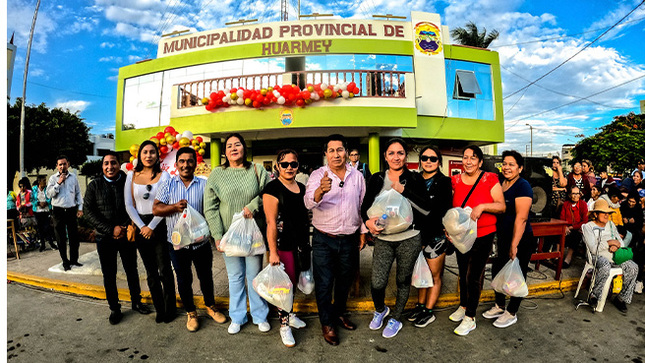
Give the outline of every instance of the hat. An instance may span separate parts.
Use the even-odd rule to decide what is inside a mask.
[[[599,198],[594,204],[594,209],[591,211],[594,212],[612,213],[616,212],[613,209],[609,208],[607,201],[601,198]]]

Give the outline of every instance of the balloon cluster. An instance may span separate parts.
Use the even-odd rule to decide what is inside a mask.
[[[213,111],[221,107],[226,108],[234,105],[258,108],[273,104],[303,107],[314,102],[323,99],[329,100],[341,97],[347,99],[360,94],[360,88],[357,87],[355,82],[345,82],[334,85],[328,85],[324,83],[312,84],[307,84],[305,88],[301,90],[297,85],[285,85],[281,86],[277,85],[259,90],[242,88],[242,87],[223,90],[211,93],[210,97],[206,97],[201,100],[202,103],[208,111]]]
[[[174,150],[178,150],[179,148],[188,146],[194,148],[197,154],[197,163],[199,164],[203,162],[203,156],[205,153],[206,144],[200,136],[194,137],[192,132],[187,130],[182,133],[177,132],[172,126],[168,126],[162,131],[150,137],[150,140],[154,142],[158,147],[160,160],[162,160],[170,153]],[[124,168],[128,171],[133,169],[137,164],[138,160],[136,159],[139,149],[139,144],[132,144],[129,149],[131,156],[129,162],[122,165],[122,169]]]

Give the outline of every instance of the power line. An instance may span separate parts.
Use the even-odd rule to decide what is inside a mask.
[[[115,99],[115,97],[108,96],[95,94],[80,92],[63,89],[45,85],[31,81],[28,81],[29,84],[39,86],[45,88],[61,91],[68,93],[83,95],[88,96],[104,98],[109,99]]]
[[[622,83],[600,91],[588,96],[550,109],[517,119],[514,123],[504,130],[507,131],[521,121],[543,114],[575,103],[579,102],[609,91],[617,88],[640,79],[645,78],[645,74]]]
[[[529,41],[499,45],[491,47],[489,48],[494,49],[503,47],[507,47],[526,44],[537,43],[546,41],[555,40],[566,38],[570,38],[575,36],[582,35],[608,29],[609,27],[605,27],[601,28],[598,28],[578,33],[573,34],[547,38],[543,38]],[[645,17],[639,18],[623,22],[623,24],[633,23],[634,22],[638,22],[645,19]]]
[[[549,71],[535,80],[531,82],[527,85],[515,91],[503,98],[506,99],[520,92],[546,77],[578,55],[589,47],[610,31],[617,26],[626,18],[630,15],[645,3],[645,0],[643,1],[630,11],[630,12],[609,28],[590,42],[577,52],[554,68]]]

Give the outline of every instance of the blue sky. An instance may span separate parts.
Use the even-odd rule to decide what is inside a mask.
[[[457,0],[440,1],[422,0],[378,0],[354,1],[335,0],[331,1],[302,1],[302,13],[332,13],[344,18],[370,19],[372,14],[391,14],[409,16],[410,10],[440,13],[443,24],[453,28],[473,20],[480,28],[497,29],[502,35],[489,47],[499,52],[502,69],[506,126],[506,142],[499,147],[524,151],[529,139],[529,122],[534,128],[534,154],[558,151],[563,143],[575,143],[579,134],[590,135],[616,115],[639,111],[638,101],[645,99],[645,51],[642,46],[645,35],[645,5],[641,6],[619,25],[551,74],[524,91],[510,95],[551,70],[575,54],[640,4],[642,0],[616,1],[589,0],[585,1]],[[156,42],[160,34],[187,28],[197,31],[224,27],[224,23],[242,18],[258,18],[260,22],[279,21],[280,0],[251,1],[215,0],[60,0],[43,2],[39,13],[31,57],[26,102],[79,111],[94,133],[114,132],[116,104],[116,79],[118,68],[156,55]],[[36,0],[7,0],[7,38],[14,32],[18,49],[10,101],[20,96],[27,40]],[[295,19],[295,0],[289,0],[289,19]]]

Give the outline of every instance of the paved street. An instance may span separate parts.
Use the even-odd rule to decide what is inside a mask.
[[[189,333],[185,328],[185,319],[183,315],[170,324],[155,324],[153,315],[144,316],[124,308],[125,318],[119,325],[111,326],[107,320],[109,312],[105,301],[60,294],[12,283],[7,286],[7,359],[11,362],[124,362],[145,360],[151,362],[267,362],[271,361],[306,362],[382,362],[386,361],[499,362],[640,362],[645,361],[645,295],[636,295],[627,315],[623,316],[609,303],[604,312],[593,314],[586,308],[574,311],[571,292],[563,298],[557,295],[524,301],[518,315],[519,323],[505,330],[494,328],[491,323],[480,317],[482,306],[477,315],[478,328],[466,337],[459,337],[452,333],[456,324],[449,321],[448,316],[452,310],[438,312],[436,321],[423,330],[407,324],[397,337],[388,341],[367,328],[371,315],[354,313],[351,318],[360,326],[355,332],[340,331],[341,344],[334,348],[323,341],[317,316],[304,316],[309,327],[294,333],[298,343],[295,348],[285,348],[280,341],[277,318],[271,319],[272,329],[269,333],[260,333],[254,325],[247,324],[237,336],[227,335],[226,326],[201,318],[202,327],[197,333]]]

